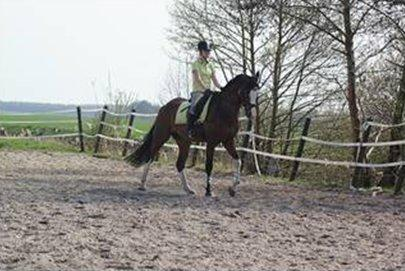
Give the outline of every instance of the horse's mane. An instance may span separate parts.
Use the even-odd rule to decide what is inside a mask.
[[[248,79],[249,77],[247,75],[243,74],[240,74],[238,75],[229,81],[223,89],[223,92],[231,91],[231,90],[235,89],[233,85],[240,84],[240,81],[244,79]]]

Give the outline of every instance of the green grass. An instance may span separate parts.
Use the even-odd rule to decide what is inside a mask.
[[[135,118],[134,127],[137,129],[145,131],[145,133],[149,132],[153,124],[153,121],[155,121],[151,118],[143,118],[137,117],[139,118]],[[144,135],[144,134],[134,131],[132,135],[132,138],[135,139],[142,139]]]
[[[327,182],[317,179],[305,179],[298,177],[293,181],[289,181],[289,177],[275,177],[263,175],[259,178],[265,183],[276,184],[283,184],[301,187],[306,188],[329,189],[347,189],[347,183],[343,182]]]
[[[32,121],[41,120],[45,121],[50,120],[76,120],[76,116],[70,115],[60,115],[52,114],[54,115],[46,114],[26,115],[3,114],[2,114],[0,114],[0,121]]]
[[[21,133],[21,129],[29,129],[33,135],[53,134],[58,133],[71,133],[77,131],[77,125],[75,116],[47,115],[10,115],[0,114],[0,126],[5,128],[8,133],[14,135]],[[52,123],[40,123],[36,124],[24,123],[6,123],[9,122],[23,122],[28,120],[28,122],[35,121],[52,121]],[[72,123],[56,123],[59,121],[72,121]]]
[[[73,115],[48,115],[44,114],[32,115],[12,115],[0,114],[0,127],[4,127],[9,134],[14,135],[18,135],[21,131],[21,129],[29,129],[33,135],[38,135],[62,133],[72,133],[77,132],[77,118]],[[85,133],[93,134],[97,131],[98,125],[98,118],[83,118],[83,128]],[[141,130],[148,132],[153,123],[153,119],[149,118],[138,117],[135,118],[134,127]],[[112,117],[108,117],[106,122],[124,126],[128,124],[127,120],[122,118],[118,121]],[[42,122],[51,121],[51,123],[36,123],[32,124],[28,123],[6,123],[9,122],[15,122],[15,121],[19,122],[24,121],[40,121]],[[126,133],[126,129],[124,128],[119,129],[119,135],[123,137]],[[143,134],[138,132],[133,132],[133,138],[138,138]],[[56,123],[59,121],[63,122],[68,121],[73,123]],[[108,134],[109,129],[105,127],[105,130]]]
[[[29,130],[33,136],[50,135],[70,133],[77,133],[77,119],[75,115],[51,115],[47,114],[25,115],[0,114],[0,127],[4,128],[9,136],[19,136],[24,128]],[[77,148],[64,142],[51,139],[40,141],[28,139],[0,139],[0,150],[33,150],[56,151],[77,151]],[[99,117],[87,117],[83,119],[83,129],[85,134],[93,135],[97,133],[99,122]],[[153,123],[153,118],[136,117],[134,123],[134,127],[147,133],[150,129]],[[105,127],[103,131],[104,135],[115,137],[125,137],[127,130],[125,127],[118,129],[116,133],[113,128]],[[128,119],[123,118],[117,119],[109,115],[106,120],[107,123],[124,126],[128,125]],[[133,131],[131,139],[142,139],[144,134],[139,132]],[[25,122],[38,121],[42,122],[51,121],[51,123],[7,123],[10,122]],[[73,123],[57,123],[60,121],[64,122],[68,121]]]
[[[77,129],[76,119],[74,115],[48,115],[44,114],[32,115],[22,115],[0,114],[0,127],[4,128],[9,136],[19,136],[23,128],[30,131],[33,136],[50,135],[68,133],[75,133]],[[40,141],[31,139],[0,139],[0,150],[33,150],[48,151],[71,152],[77,151],[77,148],[67,143],[50,139]],[[52,123],[40,123],[36,124],[22,123],[6,123],[9,122],[15,122],[15,121],[19,122],[44,121],[52,121]],[[56,123],[59,121],[71,121],[74,123]]]
[[[78,152],[78,148],[74,146],[65,143],[52,140],[43,141],[39,141],[27,139],[0,139],[0,150],[9,150],[13,151],[18,150],[26,150],[24,151],[31,150],[48,151],[59,152]]]

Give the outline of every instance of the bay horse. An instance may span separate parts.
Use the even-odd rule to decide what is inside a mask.
[[[241,163],[235,145],[235,140],[239,127],[239,111],[243,105],[247,117],[252,117],[252,108],[256,105],[257,99],[259,72],[254,76],[250,76],[241,74],[232,79],[220,92],[214,92],[209,105],[207,116],[201,127],[200,131],[192,139],[188,135],[186,125],[179,125],[175,124],[175,120],[178,108],[186,100],[182,98],[176,98],[170,101],[161,108],[152,127],[148,133],[144,138],[142,144],[131,154],[124,159],[135,167],[145,165],[141,183],[140,190],[145,190],[147,177],[149,169],[159,150],[172,136],[175,140],[179,149],[176,165],[183,189],[189,194],[196,194],[188,185],[184,172],[186,161],[188,157],[190,146],[192,142],[206,142],[206,160],[205,164],[206,178],[206,196],[211,196],[211,176],[213,165],[213,158],[215,149],[221,142],[233,160],[233,164],[235,172],[233,181],[233,185],[229,189],[230,196],[234,196],[236,192],[236,188],[240,181],[240,171]]]

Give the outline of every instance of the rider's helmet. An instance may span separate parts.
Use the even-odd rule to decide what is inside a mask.
[[[205,41],[200,41],[198,44],[198,51],[209,51],[207,52],[211,51],[212,47],[211,49],[211,45],[210,45]]]

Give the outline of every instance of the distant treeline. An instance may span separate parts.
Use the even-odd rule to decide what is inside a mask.
[[[40,113],[54,111],[74,109],[78,105],[72,104],[60,104],[44,103],[22,102],[6,102],[0,101],[0,112],[15,113],[28,113],[26,112]],[[155,113],[159,110],[159,106],[143,100],[144,101],[139,101],[135,102],[133,108],[135,108],[137,112],[142,113]],[[81,107],[88,109],[101,108],[103,105],[91,104],[82,104]]]

